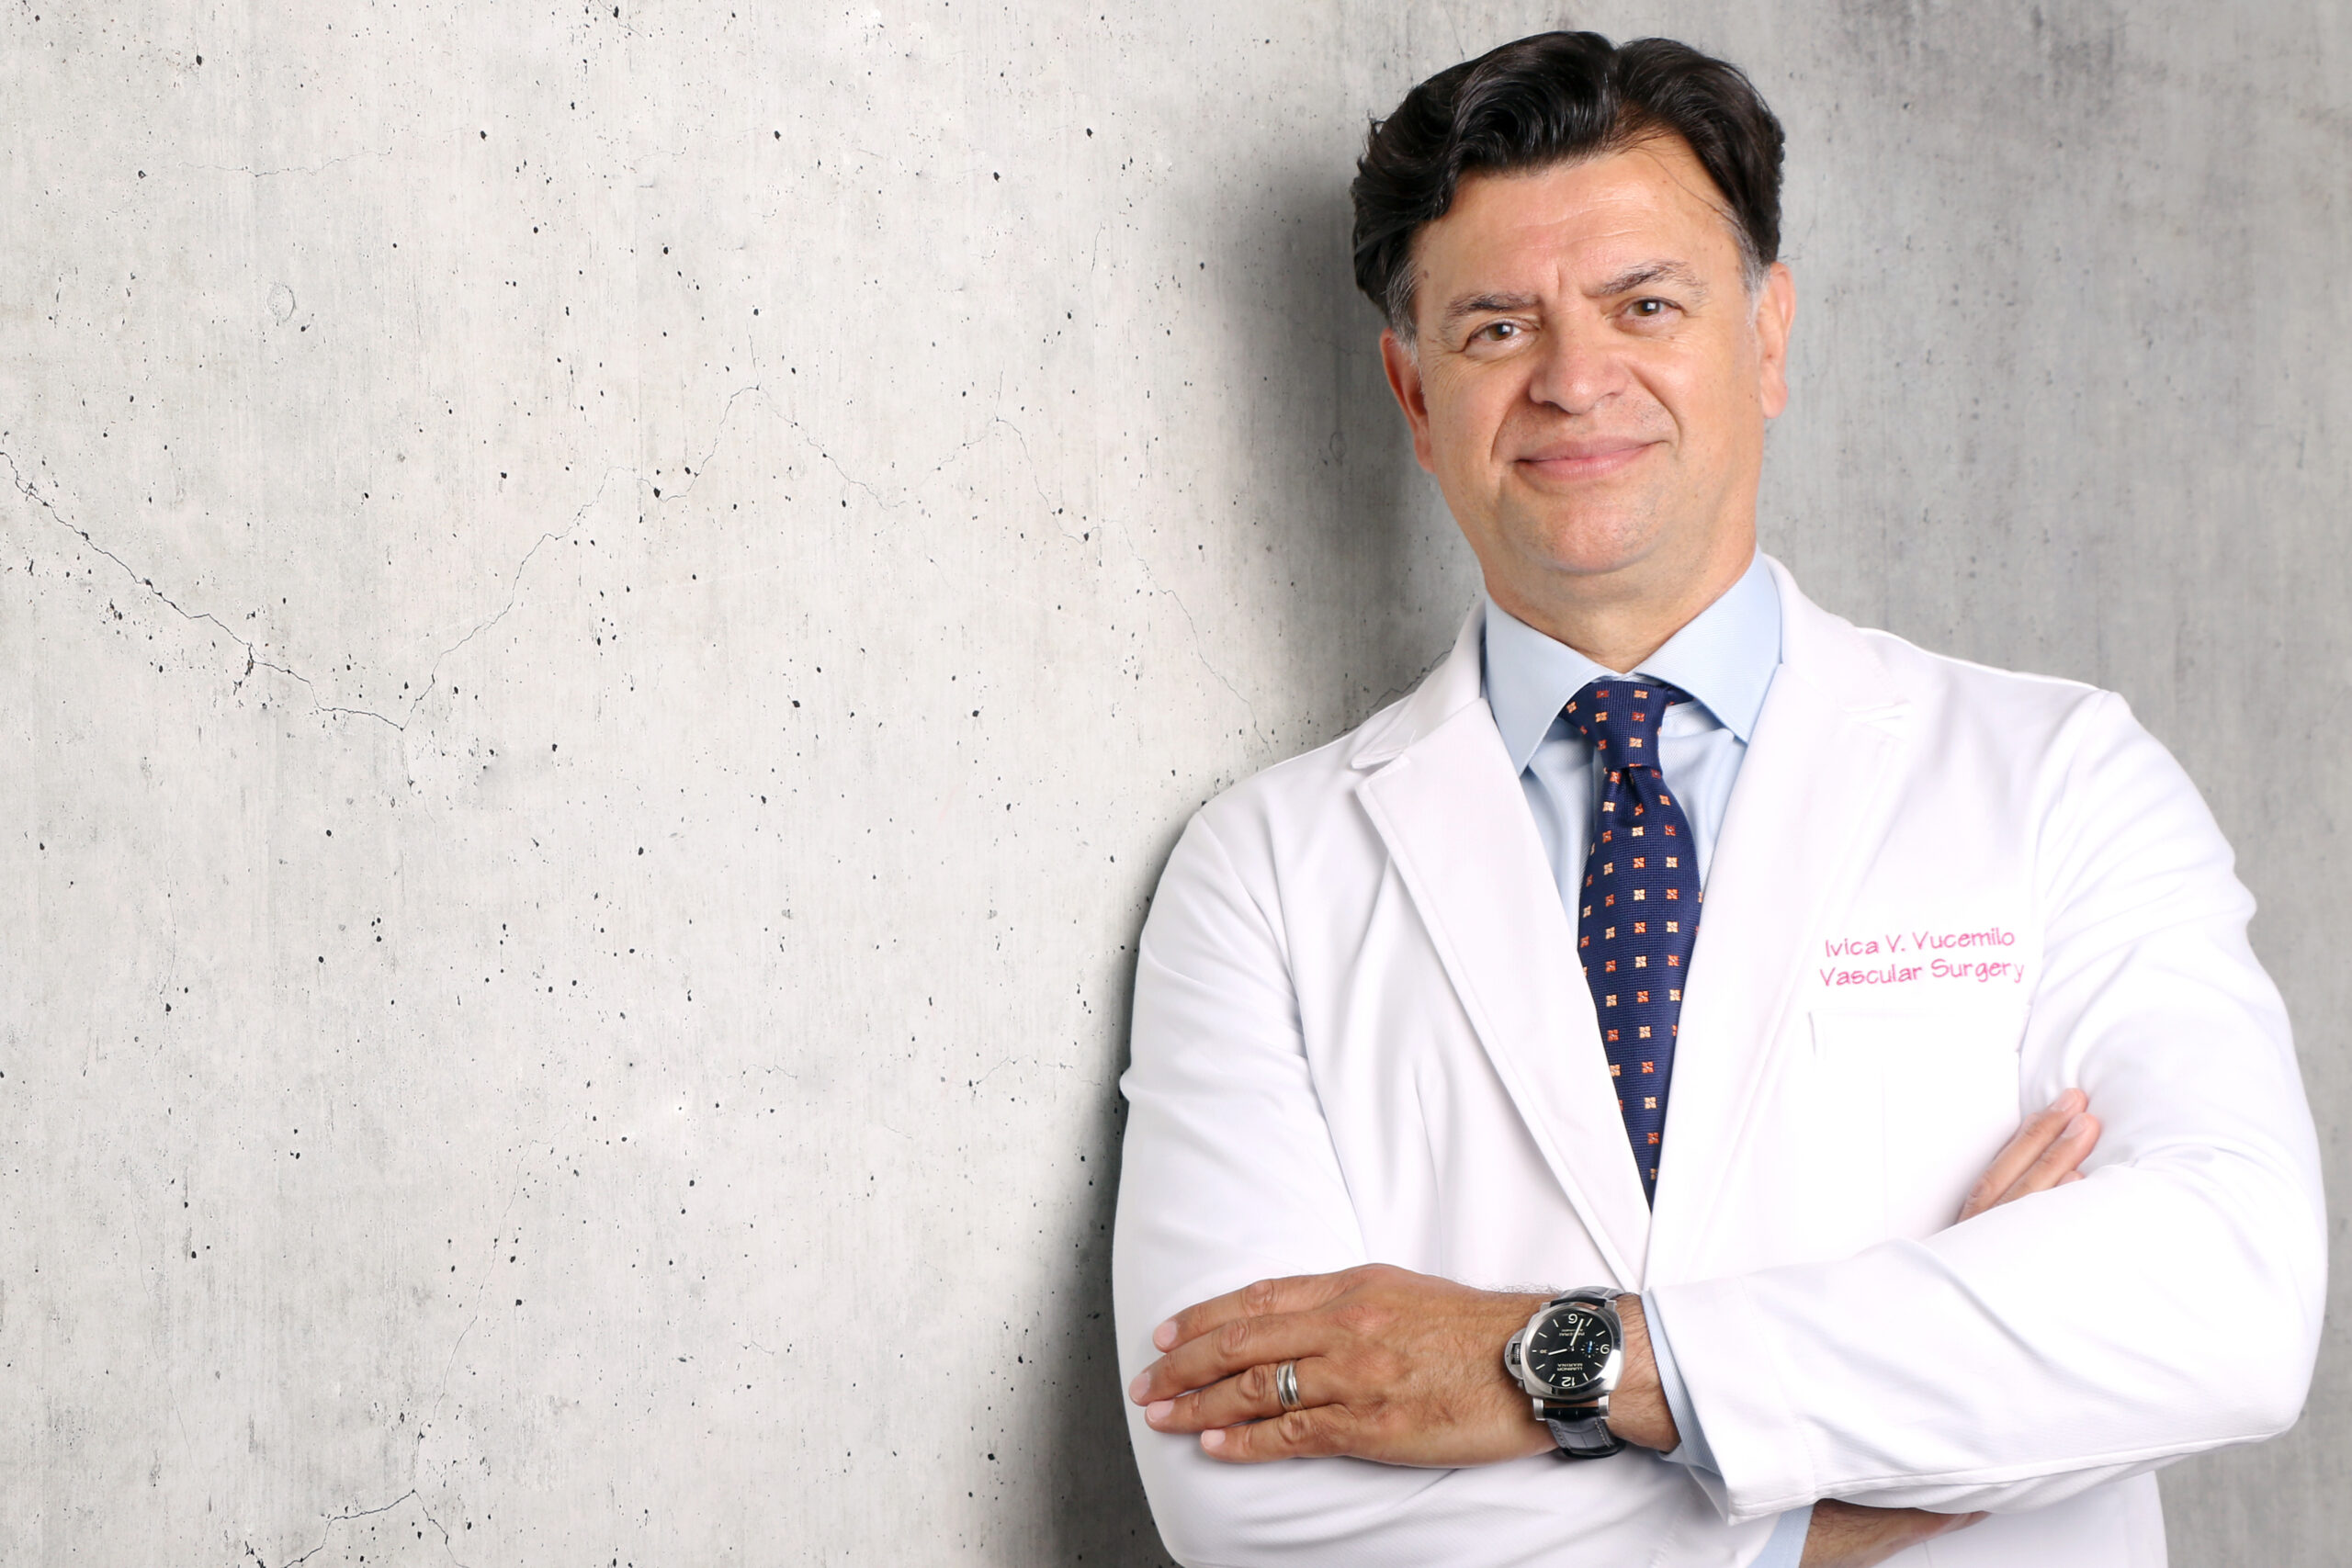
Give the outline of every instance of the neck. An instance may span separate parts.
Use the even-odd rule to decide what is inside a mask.
[[[1487,578],[1488,592],[1498,605],[1516,618],[1613,672],[1629,673],[1739,581],[1754,557],[1753,535],[1743,547],[1724,552],[1699,571],[1682,571],[1655,581],[1637,571],[1556,579],[1544,586],[1554,590],[1538,599],[1518,591],[1518,585]]]

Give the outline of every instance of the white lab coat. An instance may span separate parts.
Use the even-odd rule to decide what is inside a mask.
[[[1228,1468],[1129,1413],[1134,1447],[1164,1540],[1188,1565],[1738,1564],[1760,1551],[1777,1512],[1826,1496],[1996,1516],[1896,1561],[1959,1568],[2144,1568],[2165,1560],[2153,1470],[2188,1452],[2273,1436],[2297,1417],[2315,1352],[2324,1292],[2324,1229],[2315,1141],[2278,997],[2245,940],[2252,900],[2190,780],[2110,693],[1939,658],[1811,605],[1775,561],[1785,650],[1726,812],[1688,975],[1655,1211],[1645,1206],[1566,914],[1481,690],[1479,615],[1421,686],[1339,741],[1271,769],[1210,802],[1186,829],[1161,879],[1140,949],[1114,1274],[1124,1377],[1152,1359],[1151,1329],[1176,1309],[1258,1279],[1384,1261],[1491,1288],[1651,1289],[1724,1476],[1717,1487],[1649,1453],[1430,1472],[1334,1459]],[[1952,1225],[1965,1191],[2021,1118],[2077,1084],[2106,1126],[2088,1179]]]

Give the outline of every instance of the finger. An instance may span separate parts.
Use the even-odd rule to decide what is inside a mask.
[[[1277,1383],[1279,1363],[1259,1363],[1205,1388],[1150,1403],[1146,1409],[1147,1422],[1156,1429],[1175,1432],[1195,1432],[1270,1418],[1283,1414]],[[1293,1362],[1301,1408],[1338,1403],[1336,1371],[1328,1359],[1317,1357]]]
[[[1996,1205],[2008,1190],[2064,1131],[2070,1119],[2086,1107],[2086,1099],[2079,1089],[2068,1088],[2043,1111],[2028,1119],[1996,1156],[1969,1194],[1958,1217],[1963,1221]]]
[[[1324,1303],[1346,1291],[1354,1281],[1355,1270],[1263,1280],[1187,1308],[1157,1327],[1152,1337],[1156,1348],[1165,1351],[1238,1318],[1306,1310]]]
[[[2086,1096],[2077,1088],[2070,1087],[2060,1093],[2045,1109],[2028,1118],[1992,1162],[1980,1187],[1985,1192],[1987,1208],[2061,1135],[2071,1118],[2086,1109]]]
[[[1148,1404],[1209,1386],[1254,1366],[1271,1367],[1285,1359],[1301,1359],[1329,1354],[1340,1335],[1327,1314],[1307,1313],[1235,1318],[1182,1344],[1138,1374],[1129,1390],[1135,1403]]]
[[[2059,1136],[1996,1201],[1996,1205],[2058,1185],[2066,1175],[2078,1173],[2079,1166],[2095,1148],[2102,1124],[2086,1111],[2070,1119]]]
[[[1826,1498],[1815,1505],[1801,1560],[1803,1568],[1872,1568],[1915,1545],[1979,1522],[1985,1514],[1946,1515],[1911,1508],[1883,1508]]]
[[[1250,1463],[1302,1457],[1322,1457],[1347,1452],[1352,1418],[1343,1406],[1328,1404],[1287,1414],[1270,1420],[1204,1431],[1199,1438],[1204,1451],[1218,1461],[1235,1463]]]

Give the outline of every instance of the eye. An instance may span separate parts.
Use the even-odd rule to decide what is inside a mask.
[[[1474,339],[1490,343],[1499,343],[1510,341],[1522,334],[1523,330],[1519,323],[1509,321],[1498,321],[1486,323],[1474,333]]]
[[[1674,308],[1672,302],[1655,297],[1645,297],[1633,301],[1627,308],[1627,313],[1635,320],[1657,320],[1662,318]]]

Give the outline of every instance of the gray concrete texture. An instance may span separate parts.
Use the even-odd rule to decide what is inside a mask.
[[[1157,869],[1187,812],[1223,784],[1357,722],[1435,659],[1476,589],[1465,554],[1401,440],[1347,270],[1345,185],[1365,121],[1429,70],[1563,17],[1623,37],[1671,31],[1747,64],[1790,127],[1788,247],[1802,290],[1792,408],[1773,436],[1764,532],[1819,600],[1946,650],[2119,688],[2200,780],[2264,904],[2256,936],[2291,1004],[2345,1214],[2352,639],[2343,525],[2351,473],[2352,16],[2343,4],[1452,4],[333,5],[12,2],[0,17],[0,1563],[1159,1562],[1120,1425],[1105,1277],[1131,951]],[[2340,1563],[2352,1521],[2352,1368],[2339,1307],[2308,1415],[2289,1438],[2167,1472],[2177,1562]]]

